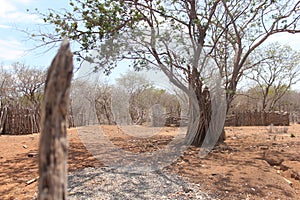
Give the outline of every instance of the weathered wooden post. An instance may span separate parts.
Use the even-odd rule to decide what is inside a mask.
[[[73,56],[70,50],[69,44],[66,39],[62,44],[48,71],[45,88],[44,97],[44,101],[42,106],[41,129],[41,133],[39,149],[39,183],[38,188],[39,190],[38,199],[43,200],[62,200],[66,199],[67,183],[67,147],[68,149],[66,133],[67,115],[69,103],[69,93],[73,71]]]

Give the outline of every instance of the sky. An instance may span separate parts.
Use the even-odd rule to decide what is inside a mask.
[[[37,30],[38,26],[42,25],[43,21],[41,17],[34,13],[36,8],[42,12],[46,12],[49,8],[57,10],[61,8],[67,8],[69,1],[51,0],[53,1],[39,0],[0,0],[0,64],[8,67],[12,64],[16,62],[20,62],[32,66],[43,67],[47,67],[50,63],[55,54],[55,50],[45,53],[46,48],[35,50],[31,50],[39,44],[29,38],[23,31]],[[29,9],[29,12],[26,10]]]
[[[44,13],[49,9],[57,10],[63,8],[69,9],[69,0],[54,0],[50,1],[42,0],[0,0],[0,65],[7,67],[16,62],[20,62],[27,65],[45,68],[49,66],[57,50],[58,49],[53,49],[49,52],[45,52],[47,48],[35,50],[30,50],[38,44],[32,40],[20,30],[36,30],[38,26],[43,25],[43,21],[40,16],[33,14],[35,9],[35,8]],[[268,39],[269,42],[278,42],[289,45],[294,49],[300,51],[300,34],[277,34]],[[293,87],[296,88],[300,88],[300,83]],[[31,12],[26,12],[28,8]]]

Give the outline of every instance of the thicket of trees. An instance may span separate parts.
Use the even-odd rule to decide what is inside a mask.
[[[21,63],[14,63],[10,69],[6,69],[2,66],[0,66],[0,84],[1,88],[0,93],[0,100],[2,104],[13,103],[17,103],[24,106],[39,107],[41,102],[43,89],[45,80],[45,71],[37,67],[31,67]]]
[[[71,95],[72,101],[72,114],[78,119],[75,119],[75,125],[87,125],[95,122],[95,112],[97,120],[100,124],[139,125],[148,125],[155,126],[155,122],[153,118],[153,109],[156,105],[160,105],[162,114],[162,119],[164,120],[169,116],[181,116],[181,106],[175,94],[172,94],[162,89],[154,87],[154,85],[142,75],[136,72],[130,71],[122,75],[117,79],[116,84],[108,83],[101,83],[97,84],[75,80],[73,83]]]
[[[69,120],[73,120],[76,126],[81,126],[93,124],[121,124],[163,126],[167,117],[181,117],[185,118],[188,114],[187,95],[179,90],[169,91],[155,87],[154,84],[138,72],[129,71],[117,79],[115,84],[104,82],[97,83],[73,79],[71,94],[70,116]],[[286,53],[287,57],[275,56],[264,57],[263,62],[257,62],[257,69],[253,68],[247,75],[250,79],[254,79],[253,87],[248,87],[246,91],[238,91],[231,105],[230,112],[236,112],[248,110],[285,111],[299,115],[300,111],[300,95],[299,91],[294,91],[289,88],[295,81],[297,76],[288,75],[293,72],[297,73],[298,62],[296,62],[298,54],[287,47],[283,47],[291,50]],[[32,68],[16,62],[9,70],[1,67],[0,81],[1,85],[0,91],[1,93],[0,98],[1,126],[3,129],[3,118],[4,110],[8,105],[26,107],[32,109],[39,115],[39,111],[43,95],[43,90],[45,78],[45,74],[43,70],[36,68]],[[269,85],[256,83],[260,80],[253,77],[263,75],[265,78],[261,80],[272,80]],[[283,50],[275,44],[276,50],[271,52],[280,52]],[[262,70],[264,69],[266,73],[258,74],[257,70]],[[274,67],[270,67],[269,63],[278,63]],[[284,68],[279,72],[275,71],[279,68]],[[267,106],[264,106],[264,102],[267,102]],[[263,92],[268,91],[267,95]]]
[[[238,91],[238,92],[235,98],[232,103],[230,110],[230,112],[239,112],[251,110],[263,111],[262,103],[263,101],[263,97],[259,87],[257,86],[244,91]],[[288,90],[274,105],[272,108],[265,109],[264,111],[282,111],[292,113],[296,113],[300,114],[300,101],[299,103],[300,96],[300,92],[298,91],[292,90]],[[269,98],[275,97],[274,96],[274,91],[275,90],[271,89],[269,94]]]
[[[179,116],[181,111],[181,107],[177,98],[174,94],[169,93],[163,89],[155,88],[151,82],[147,80],[141,74],[130,71],[123,75],[117,80],[116,84],[106,83],[97,83],[73,79],[71,93],[71,103],[69,107],[69,123],[79,126],[94,124],[113,124],[126,122],[128,124],[145,124],[152,125],[151,112],[153,105],[160,104],[163,110],[163,120],[168,116]],[[9,68],[1,67],[0,80],[0,121],[1,128],[0,133],[2,131],[8,107],[15,110],[14,112],[24,116],[26,113],[19,113],[25,108],[30,110],[37,115],[37,124],[39,127],[40,108],[43,98],[43,94],[45,79],[45,71],[39,68],[27,66],[25,64],[15,63]],[[19,127],[19,122],[15,121],[15,125]]]

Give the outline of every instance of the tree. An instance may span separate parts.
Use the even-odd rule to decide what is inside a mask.
[[[288,112],[291,113],[300,113],[300,101],[299,103],[300,92],[298,91],[293,90],[289,90],[289,91],[285,93],[281,99],[279,100],[275,106],[275,109],[283,109]]]
[[[9,97],[9,91],[12,89],[8,87],[12,84],[10,82],[11,78],[9,74],[5,71],[3,66],[0,66],[1,73],[0,74],[0,134],[2,133],[4,126],[4,125],[6,118],[7,113],[7,109],[6,105]]]
[[[71,103],[72,113],[74,117],[74,125],[77,126],[83,126],[96,124],[98,120],[96,114],[97,113],[95,109],[96,107],[96,100],[98,99],[97,95],[100,95],[94,91],[97,91],[97,86],[94,82],[89,82],[85,77],[81,78],[81,77],[72,81],[71,94],[70,93]]]
[[[11,67],[13,67],[12,74],[13,80],[12,87],[13,87],[15,92],[16,92],[20,102],[24,105],[25,104],[35,107],[37,109],[39,109],[42,98],[43,89],[45,80],[46,80],[46,75],[45,71],[39,68],[35,67],[35,68],[27,66],[24,64],[20,63],[16,63]]]
[[[129,113],[131,121],[134,124],[141,124],[147,121],[146,120],[147,115],[146,115],[148,107],[150,95],[146,94],[149,89],[153,87],[149,80],[147,80],[144,76],[137,72],[132,71],[128,71],[124,74],[120,76],[122,77],[117,78],[117,85],[118,91],[123,91],[123,95],[127,100],[127,106],[129,107],[124,110],[125,112]],[[125,106],[124,102],[123,100],[123,103]]]
[[[170,94],[165,89],[155,88],[153,85],[151,88],[147,88],[142,91],[138,93],[135,93],[130,97],[129,106],[130,115],[136,125],[137,124],[141,125],[145,122],[151,122],[152,125],[156,124],[156,126],[161,126],[165,125],[165,121],[168,116],[176,116],[176,117],[180,116],[180,105],[178,100],[175,95]],[[159,119],[152,116],[156,110],[157,112],[157,116],[159,116]],[[154,122],[155,119],[158,122]]]
[[[1,73],[0,74],[0,108],[7,103],[12,96],[13,91],[14,93],[13,82],[12,75],[3,67],[5,66],[0,66]]]
[[[276,103],[275,109],[279,110],[283,110],[289,112],[290,114],[290,122],[296,122],[300,123],[300,101],[299,103],[300,95],[300,91],[290,90]]]
[[[105,67],[106,71],[112,70],[120,60],[133,59],[135,68],[151,67],[161,70],[175,86],[186,92],[189,96],[190,112],[189,111],[190,124],[186,138],[187,143],[197,146],[201,145],[206,137],[208,143],[213,143],[217,139],[222,142],[225,138],[225,133],[220,136],[213,131],[206,136],[208,129],[213,127],[211,117],[215,116],[214,110],[222,110],[218,107],[212,110],[212,106],[221,106],[219,90],[208,82],[211,78],[217,74],[223,77],[227,103],[230,104],[235,94],[238,83],[243,75],[243,71],[250,67],[248,60],[250,54],[266,40],[269,36],[279,32],[288,32],[293,33],[300,32],[297,28],[299,16],[294,14],[299,10],[299,2],[284,2],[276,0],[269,1],[263,0],[239,0],[229,1],[223,0],[209,1],[183,0],[135,1],[127,0],[83,1],[69,2],[73,8],[72,12],[59,13],[51,12],[44,16],[44,20],[56,26],[56,34],[36,34],[46,43],[67,37],[80,43],[80,49],[74,53],[80,58],[92,61],[100,67]],[[218,68],[218,73],[214,70],[207,67],[209,63],[208,58],[213,59]],[[95,50],[98,54],[89,54],[89,50]]]
[[[112,92],[114,88],[107,83],[103,83],[96,86],[95,93],[95,105],[96,113],[98,120],[100,124],[104,124],[113,125],[117,123],[115,122],[112,110]]]
[[[241,90],[237,90],[236,94],[230,106],[228,115],[229,114],[237,113],[252,110],[260,110],[258,104],[258,103],[261,99],[261,97],[258,91],[257,92],[257,87],[250,87],[245,91]]]
[[[299,73],[300,67],[299,63],[300,61],[300,52],[294,51],[291,47],[287,46],[282,46],[277,43],[273,43],[264,48],[258,49],[255,53],[253,58],[257,64],[251,69],[251,73],[247,77],[255,83],[256,83],[260,91],[262,98],[261,106],[262,110],[266,111],[270,110],[274,110],[276,104],[290,89],[293,84],[300,80]]]

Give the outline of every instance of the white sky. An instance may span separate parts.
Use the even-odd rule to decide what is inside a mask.
[[[27,51],[36,45],[33,41],[28,40],[27,35],[16,29],[27,30],[33,29],[43,22],[40,17],[27,11],[28,8],[32,13],[36,7],[43,12],[50,8],[56,10],[69,7],[69,0],[54,0],[50,1],[42,0],[0,0],[0,64],[8,66],[15,62],[21,62],[27,65],[46,67],[50,64],[57,50],[53,50],[49,52],[45,52],[41,49],[39,54],[37,51]],[[294,49],[300,51],[300,34],[288,34],[284,33],[275,35],[268,39],[269,42],[273,42],[277,41],[283,44],[289,45]],[[293,88],[300,90],[300,82]]]

